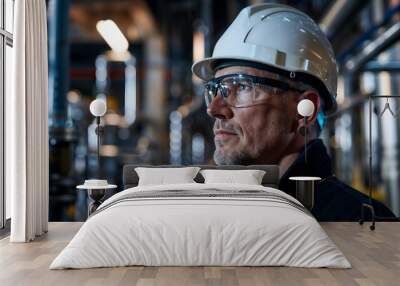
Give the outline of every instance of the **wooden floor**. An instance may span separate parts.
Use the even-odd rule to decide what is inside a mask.
[[[66,285],[70,286],[81,285],[132,285],[143,286],[164,285],[168,286],[191,285],[224,285],[228,286],[241,285],[257,286],[266,285],[366,285],[380,285],[385,286],[400,285],[400,223],[393,222],[377,223],[377,229],[373,232],[369,230],[368,225],[360,226],[356,223],[323,223],[323,227],[344,253],[352,264],[353,268],[348,270],[332,269],[312,269],[281,267],[131,267],[76,270],[48,270],[49,265],[55,257],[66,245],[80,227],[82,223],[50,223],[49,233],[31,243],[23,244],[9,243],[9,238],[1,239],[0,244],[0,286],[35,285]]]

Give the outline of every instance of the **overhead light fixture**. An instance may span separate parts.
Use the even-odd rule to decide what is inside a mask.
[[[193,62],[195,62],[205,58],[205,36],[204,32],[199,30],[199,31],[194,32],[193,37]]]
[[[119,53],[128,51],[129,44],[126,38],[113,20],[107,19],[109,20],[101,20],[97,22],[96,27],[96,28],[99,33],[111,48],[114,51]]]

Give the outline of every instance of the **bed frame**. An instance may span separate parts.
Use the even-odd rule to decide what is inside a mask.
[[[278,188],[279,178],[279,167],[276,165],[251,165],[247,166],[237,165],[224,165],[220,166],[210,165],[191,165],[196,166],[202,169],[210,169],[233,170],[242,170],[251,169],[262,170],[266,171],[262,181],[262,185],[268,187]],[[150,168],[159,167],[165,167],[172,168],[183,167],[185,166],[165,165],[142,165],[128,164],[123,167],[123,190],[134,187],[138,185],[139,178],[135,170],[136,167],[146,167]],[[199,183],[204,183],[204,179],[200,173],[198,173],[194,180]]]

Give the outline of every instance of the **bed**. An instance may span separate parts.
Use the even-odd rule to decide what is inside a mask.
[[[277,189],[279,177],[279,170],[277,166],[198,166],[202,169],[228,169],[232,170],[253,169],[262,170],[266,172],[260,185],[205,183],[201,174],[196,175],[194,183],[142,186],[138,186],[139,179],[135,169],[138,165],[125,165],[123,172],[124,190],[106,200],[86,222],[72,240],[50,265],[50,269],[109,267],[136,265],[153,266],[273,266],[351,268],[350,264],[343,254],[330,239],[307,209],[292,197]]]

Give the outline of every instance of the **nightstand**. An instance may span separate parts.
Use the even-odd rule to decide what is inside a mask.
[[[85,180],[85,184],[77,186],[78,191],[79,190],[83,190],[81,189],[87,190],[88,195],[93,201],[89,204],[88,209],[88,216],[89,216],[94,212],[95,212],[102,202],[101,201],[104,197],[107,190],[110,189],[114,189],[118,186],[116,185],[112,185],[107,183],[107,180],[102,180],[93,179],[89,180]]]
[[[319,177],[299,176],[295,176],[297,177],[290,177],[289,180],[296,181],[296,199],[302,203],[306,208],[310,210],[313,208],[314,204],[314,189],[315,181],[318,181],[322,179]]]

